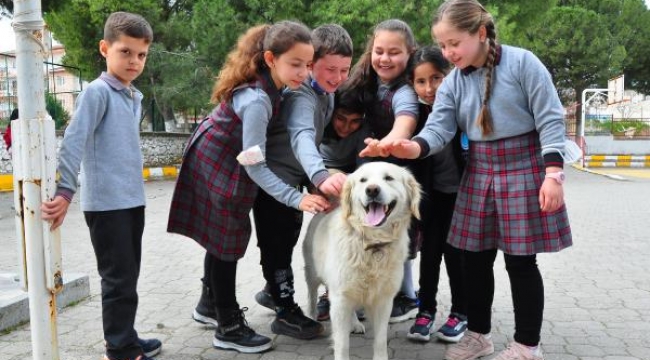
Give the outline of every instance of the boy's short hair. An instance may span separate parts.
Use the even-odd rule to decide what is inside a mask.
[[[110,43],[116,41],[120,35],[123,35],[139,39],[144,39],[147,43],[151,43],[153,40],[153,32],[149,23],[140,15],[126,12],[115,12],[110,15],[106,21],[104,29],[104,40]]]
[[[353,51],[353,46],[351,38],[347,31],[339,25],[335,24],[326,24],[318,27],[312,31],[312,41],[314,49],[314,54],[313,61],[315,62],[326,55],[340,55],[346,57],[352,57]]]

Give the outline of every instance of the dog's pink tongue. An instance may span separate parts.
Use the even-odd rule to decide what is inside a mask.
[[[384,218],[385,214],[384,213],[381,205],[374,203],[373,203],[369,205],[369,210],[367,214],[366,213],[365,222],[366,224],[372,226],[376,226],[382,222]]]

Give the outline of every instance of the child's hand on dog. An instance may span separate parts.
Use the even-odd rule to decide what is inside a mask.
[[[330,208],[330,204],[328,200],[324,197],[320,195],[306,194],[302,199],[299,205],[300,210],[314,214],[324,211]]]

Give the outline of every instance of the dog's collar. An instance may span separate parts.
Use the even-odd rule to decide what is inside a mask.
[[[375,243],[364,245],[364,250],[369,251],[379,251],[383,249],[385,247],[391,244],[391,242],[377,242]]]

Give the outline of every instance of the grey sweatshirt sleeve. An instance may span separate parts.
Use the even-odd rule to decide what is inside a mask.
[[[524,93],[528,95],[528,105],[534,119],[536,128],[539,134],[542,148],[542,156],[554,152],[560,154],[564,152],[565,133],[564,110],[556,90],[549,72],[537,57],[531,51],[525,51],[523,58],[520,64],[521,83],[523,88]]]
[[[236,92],[233,96],[233,108],[235,112],[242,121],[243,125],[242,134],[243,150],[259,145],[265,158],[266,154],[266,136],[268,124],[272,114],[272,105],[268,95],[261,90],[250,88],[246,88]],[[272,172],[267,165],[266,161],[262,161],[261,163],[245,166],[247,173],[261,188],[278,201],[288,206],[298,209],[301,201],[304,195],[297,189],[288,185]]]
[[[282,117],[286,119],[287,127],[291,142],[291,145],[294,155],[301,165],[311,182],[318,187],[324,181],[330,176],[325,166],[316,144],[316,128],[315,115],[318,99],[310,94],[306,94],[302,92],[292,92],[283,100],[282,111]]]
[[[444,80],[437,92],[432,112],[430,113],[422,130],[412,140],[417,142],[421,148],[421,152],[420,157],[425,157],[439,152],[452,140],[455,135],[457,130],[456,111],[456,107],[454,95],[449,86],[449,82]]]
[[[403,115],[410,115],[417,119],[419,112],[418,100],[417,95],[414,90],[410,85],[406,84],[397,89],[392,99],[392,105],[393,111],[396,117]]]
[[[102,91],[101,87],[93,86],[89,86],[80,94],[77,100],[75,112],[72,120],[66,130],[59,154],[59,160],[58,171],[60,175],[59,181],[57,187],[57,193],[63,193],[65,197],[72,198],[78,187],[78,177],[81,164],[85,150],[86,144],[92,134],[103,118],[106,110],[108,98],[106,93]]]

